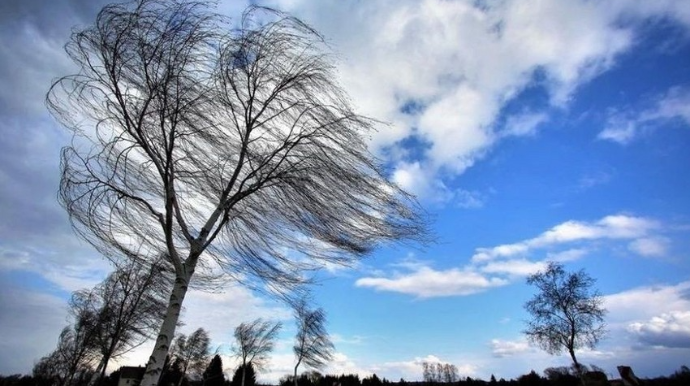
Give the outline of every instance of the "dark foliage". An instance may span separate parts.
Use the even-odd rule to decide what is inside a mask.
[[[256,374],[253,366],[250,362],[246,365],[240,365],[236,370],[232,378],[231,382],[231,386],[241,386],[243,377],[244,375],[244,386],[256,386]]]
[[[223,366],[221,357],[219,355],[215,355],[204,372],[203,375],[203,386],[223,386],[225,383],[225,375],[223,372]]]

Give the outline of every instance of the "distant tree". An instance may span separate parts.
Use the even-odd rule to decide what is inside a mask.
[[[165,294],[171,285],[170,278],[162,264],[142,265],[134,259],[119,267],[94,289],[78,291],[72,296],[93,315],[94,343],[101,356],[95,375],[90,383],[94,384],[104,378],[109,361],[129,352],[154,336],[166,309]]]
[[[163,371],[159,383],[160,386],[178,385],[179,384],[186,385],[186,378],[184,377],[182,372],[183,362],[180,358],[170,356],[170,355],[166,357],[165,362],[163,366]]]
[[[39,360],[33,368],[34,377],[46,380],[51,380],[56,386],[67,386],[82,385],[92,377],[94,372],[93,366],[98,360],[98,351],[96,343],[98,324],[98,315],[92,311],[89,300],[76,294],[71,297],[69,311],[74,323],[64,328],[59,337],[57,347],[53,352]]]
[[[293,375],[295,384],[297,386],[297,374],[298,368],[303,362],[306,366],[316,369],[322,369],[332,358],[334,347],[326,330],[326,319],[324,311],[320,308],[313,310],[309,308],[306,300],[301,300],[295,307],[295,315],[297,322],[297,327],[296,342],[293,348],[296,358],[296,362]]]
[[[458,381],[458,371],[456,366],[452,364],[447,363],[443,365],[443,381],[447,383],[453,383]]]
[[[231,382],[231,386],[242,386],[243,381],[245,386],[256,386],[256,373],[251,362],[247,364],[238,366],[234,374]]]
[[[422,364],[424,382],[431,383],[453,383],[459,381],[458,371],[456,366],[448,363],[430,362],[424,361]]]
[[[371,376],[363,378],[361,382],[362,386],[379,386],[383,385],[383,383],[379,377],[374,373]]]
[[[566,366],[560,367],[550,367],[545,369],[544,372],[545,377],[554,385],[563,386],[578,386],[581,382],[577,374],[573,375],[570,368]]]
[[[203,386],[223,386],[225,383],[225,375],[223,371],[223,367],[222,360],[220,355],[216,354],[212,359],[203,374]]]
[[[527,283],[536,286],[539,291],[534,297],[525,304],[525,308],[532,316],[525,333],[530,341],[538,345],[550,354],[559,354],[563,349],[569,353],[579,376],[583,376],[583,370],[576,357],[575,351],[582,347],[594,348],[605,332],[604,317],[607,311],[603,308],[601,295],[592,288],[595,281],[582,270],[575,273],[567,273],[561,264],[550,262],[545,270],[532,275],[527,279]]]
[[[240,358],[243,370],[247,368],[247,365],[251,363],[254,369],[260,371],[263,369],[269,358],[268,356],[273,349],[276,338],[281,327],[281,323],[273,323],[260,318],[248,323],[242,323],[235,328],[234,335],[236,344],[233,348],[236,356]],[[243,381],[240,386],[245,386]]]
[[[191,283],[207,285],[219,267],[232,279],[287,296],[310,281],[306,272],[321,267],[325,263],[348,264],[366,255],[379,244],[409,238],[418,239],[426,232],[417,203],[387,178],[383,168],[367,148],[366,137],[376,123],[355,113],[335,76],[333,58],[323,37],[302,21],[281,12],[251,6],[229,29],[227,20],[212,9],[213,0],[136,0],[105,5],[92,25],[74,31],[65,49],[77,70],[55,81],[47,94],[47,105],[54,117],[74,134],[73,145],[62,148],[60,199],[79,235],[108,257],[143,259],[162,255],[174,269],[175,279],[165,314],[141,386],[156,386],[178,321],[183,302]]]
[[[548,381],[540,376],[533,370],[529,373],[518,377],[517,382],[518,386],[548,386]]]
[[[199,328],[188,336],[181,334],[177,337],[173,345],[173,351],[176,360],[180,363],[182,376],[178,382],[178,386],[181,385],[182,379],[186,377],[188,373],[201,374],[209,357],[209,350],[210,340],[207,333],[203,328]]]
[[[492,385],[494,385],[498,382],[497,381],[495,377],[494,374],[491,374],[490,381],[489,383]]]

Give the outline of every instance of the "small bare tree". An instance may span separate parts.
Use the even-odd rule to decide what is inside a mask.
[[[104,378],[109,361],[125,354],[155,336],[166,309],[165,294],[171,286],[170,275],[161,263],[143,266],[138,260],[126,261],[127,266],[119,267],[99,285],[90,291],[79,291],[74,295],[94,316],[95,344],[101,355],[91,385]]]
[[[188,336],[180,333],[174,342],[173,351],[175,358],[181,365],[181,375],[177,386],[181,385],[183,380],[191,370],[194,374],[201,374],[207,362],[210,353],[209,349],[210,341],[208,334],[202,327],[193,332]]]
[[[295,315],[297,322],[297,328],[296,341],[293,349],[296,359],[296,363],[294,368],[293,379],[295,386],[297,386],[297,374],[298,368],[303,362],[306,366],[316,369],[321,369],[332,359],[334,347],[326,330],[326,319],[324,311],[320,308],[314,310],[310,309],[306,301],[302,299],[295,307]]]
[[[550,354],[557,354],[565,350],[569,353],[577,373],[582,379],[583,373],[582,365],[577,361],[575,351],[582,347],[594,348],[605,333],[604,317],[606,312],[602,305],[602,299],[600,294],[592,288],[595,280],[582,270],[575,273],[567,273],[561,264],[550,262],[545,270],[532,275],[527,280],[528,284],[535,285],[539,291],[534,297],[525,304],[525,308],[532,316],[525,333],[530,341],[535,343]]]
[[[84,300],[77,296],[73,296],[70,302],[70,312],[74,319],[74,323],[64,328],[59,337],[56,349],[48,355],[40,359],[34,367],[33,372],[36,378],[50,379],[52,384],[59,386],[72,386],[86,384],[94,372],[93,366],[98,360],[98,349],[96,343],[97,315],[84,305]]]
[[[308,272],[329,263],[348,264],[366,255],[380,243],[422,237],[427,230],[414,200],[386,179],[379,165],[367,148],[363,138],[373,127],[374,122],[355,113],[337,82],[325,42],[319,34],[299,20],[279,12],[256,7],[249,7],[233,29],[202,0],[140,0],[103,7],[94,25],[74,32],[65,49],[80,71],[56,80],[47,95],[47,106],[54,116],[75,134],[72,145],[62,149],[60,198],[78,234],[104,254],[152,262],[147,256],[164,256],[176,275],[165,315],[141,386],[156,386],[173,337],[183,302],[190,284],[202,285],[221,274],[255,288],[287,296],[310,282]]]
[[[268,356],[273,349],[276,338],[281,328],[281,323],[273,323],[260,318],[248,323],[242,323],[235,328],[234,335],[237,344],[233,348],[236,356],[240,358],[243,372],[241,386],[245,386],[245,375],[248,363],[253,365],[254,369],[259,370],[263,369],[269,359]]]

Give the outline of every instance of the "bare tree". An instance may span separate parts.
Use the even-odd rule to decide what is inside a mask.
[[[95,336],[96,316],[83,306],[80,299],[73,297],[70,303],[70,311],[74,316],[75,320],[73,324],[64,328],[59,336],[57,348],[48,355],[40,359],[32,371],[37,378],[50,379],[55,386],[70,386],[86,384],[93,374],[93,366],[98,360],[98,352],[95,342]]]
[[[91,384],[104,377],[110,359],[114,359],[130,351],[155,336],[166,309],[165,294],[171,286],[170,276],[162,264],[142,266],[141,262],[134,260],[126,262],[126,266],[118,268],[98,286],[90,291],[80,291],[74,295],[83,299],[84,306],[89,308],[91,313],[95,315],[95,344],[102,356]]]
[[[412,238],[423,240],[427,227],[413,198],[388,181],[363,140],[375,123],[355,113],[335,78],[331,58],[321,36],[301,21],[279,12],[251,6],[232,29],[203,2],[192,0],[141,0],[103,7],[93,26],[74,32],[65,49],[80,71],[56,80],[47,95],[47,105],[52,114],[74,134],[73,144],[62,149],[60,198],[78,234],[107,256],[123,256],[148,262],[147,256],[164,256],[176,274],[167,309],[141,386],[156,385],[175,330],[182,304],[190,284],[203,285],[221,273],[252,288],[268,288],[269,292],[286,296],[310,281],[307,272],[329,263],[350,264],[382,243]]]
[[[293,348],[296,358],[296,363],[294,369],[293,378],[295,386],[297,386],[297,374],[298,368],[303,362],[306,366],[316,369],[322,369],[332,358],[334,347],[325,328],[326,320],[324,311],[320,308],[313,310],[309,308],[307,301],[301,300],[295,307],[295,315],[297,322],[297,328],[296,341]]]
[[[525,308],[532,316],[525,333],[530,341],[538,345],[550,354],[557,354],[565,350],[569,353],[578,374],[581,378],[583,374],[582,366],[577,360],[575,351],[582,347],[594,348],[605,332],[604,318],[606,311],[602,305],[602,298],[596,290],[592,290],[595,280],[582,270],[575,273],[567,273],[561,264],[550,262],[545,270],[532,275],[527,280],[528,284],[535,285],[539,291],[534,297],[525,304]]]
[[[191,371],[196,374],[201,374],[205,368],[210,353],[209,349],[210,341],[208,334],[203,328],[199,328],[188,336],[181,334],[176,338],[173,347],[173,352],[176,360],[180,361],[182,367],[181,369],[182,375],[178,382],[178,386],[180,386],[187,373]]]
[[[234,335],[237,344],[233,348],[236,356],[240,358],[243,371],[241,386],[245,385],[245,373],[248,364],[252,364],[256,370],[261,370],[265,365],[268,360],[268,356],[273,349],[276,338],[281,327],[281,323],[273,323],[260,318],[248,323],[242,323],[235,328]]]

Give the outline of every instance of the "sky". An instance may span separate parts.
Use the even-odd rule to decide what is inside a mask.
[[[608,334],[595,349],[578,351],[581,363],[597,365],[616,378],[616,365],[630,365],[639,377],[667,375],[690,362],[690,81],[690,2],[683,0],[418,0],[272,0],[257,2],[292,13],[323,33],[336,54],[339,80],[361,113],[384,122],[369,140],[370,150],[384,162],[391,179],[416,196],[429,217],[436,242],[427,246],[408,245],[379,249],[351,269],[324,269],[314,290],[316,303],[325,309],[336,354],[324,373],[373,374],[392,380],[420,380],[423,361],[453,363],[463,377],[510,379],[526,373],[570,364],[567,355],[550,355],[528,344],[522,332],[529,317],[522,306],[536,291],[525,283],[527,276],[542,269],[549,260],[563,263],[567,271],[586,270],[603,296]],[[55,348],[60,330],[68,324],[67,301],[72,291],[95,286],[111,271],[109,263],[73,234],[66,212],[58,205],[59,151],[71,138],[47,112],[43,100],[52,79],[75,71],[62,49],[73,27],[91,24],[104,0],[5,0],[0,3],[0,353],[0,374],[30,373],[34,363]],[[223,293],[191,292],[185,301],[182,333],[205,327],[231,375],[232,332],[239,323],[261,317],[285,324],[268,368],[258,380],[272,383],[295,366],[291,348],[295,330],[291,311],[285,305],[230,283]],[[115,365],[143,365],[150,352],[149,343]],[[219,11],[236,18],[246,5],[241,1],[220,0]]]

